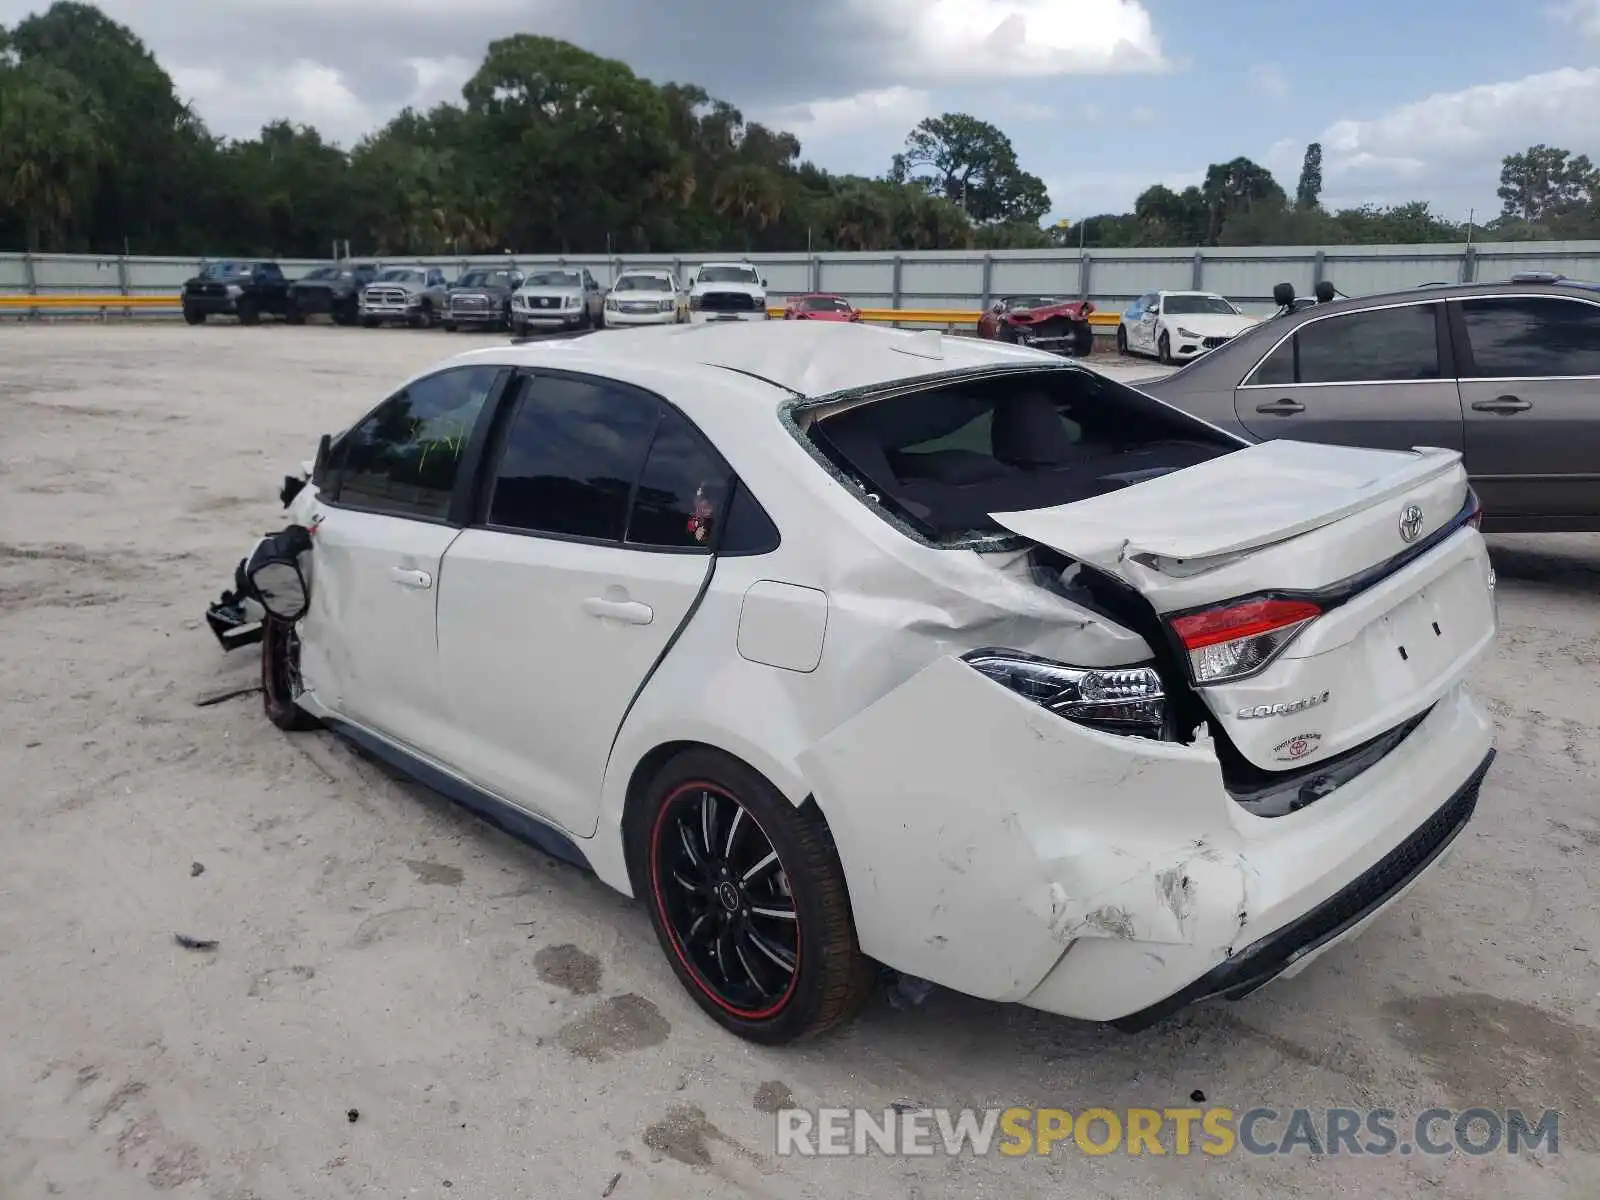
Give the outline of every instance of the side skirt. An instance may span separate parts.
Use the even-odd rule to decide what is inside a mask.
[[[522,842],[531,845],[558,860],[592,874],[593,869],[584,853],[569,835],[495,795],[473,785],[365,729],[335,717],[322,716],[323,723],[335,735],[388,764],[420,784],[465,808],[483,820]]]

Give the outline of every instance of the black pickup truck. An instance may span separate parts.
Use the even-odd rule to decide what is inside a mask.
[[[292,324],[302,324],[308,315],[329,315],[337,325],[354,325],[359,317],[359,300],[361,289],[371,282],[377,272],[377,265],[369,263],[345,263],[315,268],[292,284],[289,291],[290,307],[288,318]]]
[[[235,316],[241,325],[255,325],[263,314],[277,315],[287,320],[291,317],[290,284],[277,263],[257,260],[228,260],[210,263],[196,276],[184,282],[181,301],[184,320],[191,325],[199,325],[212,315]]]

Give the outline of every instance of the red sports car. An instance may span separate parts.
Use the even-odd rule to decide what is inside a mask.
[[[978,336],[1081,357],[1089,355],[1093,350],[1094,334],[1088,317],[1096,310],[1092,302],[1081,300],[1066,300],[1056,297],[1031,295],[1004,297],[996,300],[978,321]]]
[[[784,320],[806,319],[840,322],[861,322],[861,313],[845,298],[836,294],[816,293],[791,297],[785,305]]]

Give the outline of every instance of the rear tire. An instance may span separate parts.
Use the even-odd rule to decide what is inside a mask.
[[[239,324],[245,326],[253,326],[259,324],[260,314],[259,309],[255,301],[242,299],[237,302],[236,313]]]
[[[287,732],[308,730],[318,727],[319,722],[298,705],[300,649],[298,633],[293,624],[266,616],[262,625],[261,656],[261,678],[264,712],[268,720],[278,728]]]
[[[629,821],[628,848],[636,891],[644,897],[660,944],[681,984],[712,1019],[741,1038],[765,1045],[781,1044],[820,1033],[852,1017],[871,993],[875,974],[857,942],[843,872],[830,832],[813,803],[797,808],[750,766],[718,751],[699,747],[675,757],[658,772]]]

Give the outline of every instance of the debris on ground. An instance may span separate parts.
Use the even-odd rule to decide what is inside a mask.
[[[215,939],[199,938],[181,933],[174,933],[174,940],[182,948],[193,951],[215,951],[220,943]]]
[[[360,1114],[358,1109],[353,1107],[347,1110],[346,1116],[348,1122],[353,1124],[359,1120]]]
[[[622,1177],[622,1172],[617,1172],[611,1178],[601,1193],[602,1200],[611,1196],[613,1192],[618,1185]]]
[[[190,877],[197,877],[204,873],[205,869],[204,865],[198,861],[192,861],[190,868]]]
[[[892,1007],[899,1011],[904,1011],[921,1006],[934,989],[934,985],[925,980],[885,968],[888,1001]]]
[[[1201,1089],[1195,1089],[1190,1094],[1190,1100],[1195,1103],[1206,1103],[1206,1095]]]

